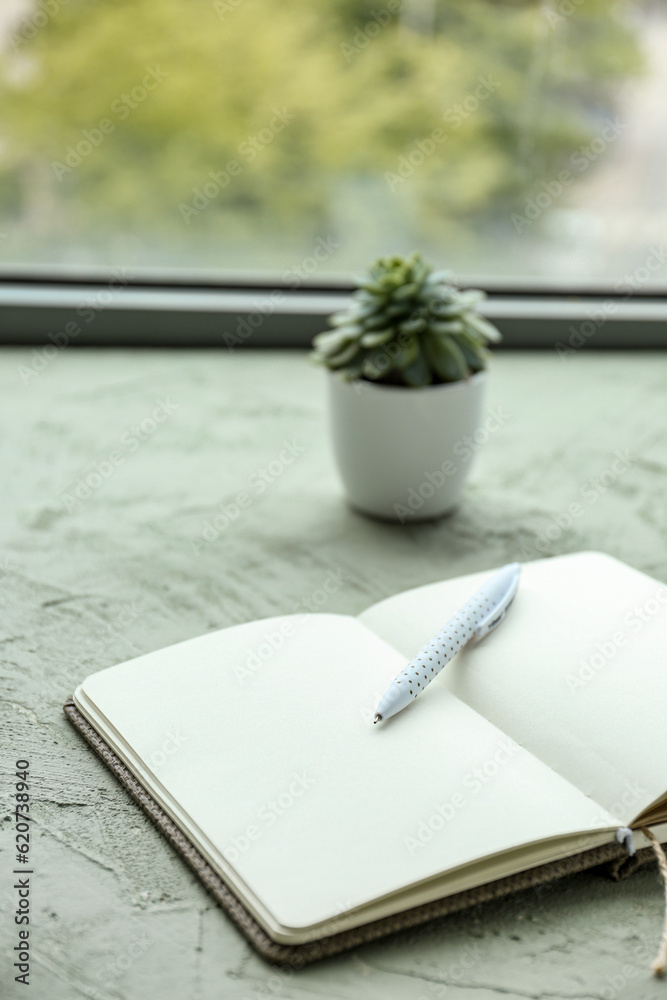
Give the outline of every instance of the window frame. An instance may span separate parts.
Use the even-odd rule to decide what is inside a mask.
[[[0,344],[18,346],[175,347],[210,348],[308,348],[314,335],[327,327],[327,315],[345,306],[354,287],[350,277],[337,275],[287,282],[278,275],[262,272],[165,271],[79,268],[73,269],[6,267],[0,270]],[[481,309],[504,335],[499,348],[558,349],[651,349],[667,347],[667,292],[645,286],[629,294],[598,286],[561,283],[480,281],[459,277],[461,287],[483,287],[488,296]]]

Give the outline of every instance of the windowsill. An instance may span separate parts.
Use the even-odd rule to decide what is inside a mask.
[[[266,285],[232,288],[131,283],[118,272],[119,276],[102,283],[90,278],[73,284],[51,280],[0,280],[0,344],[46,344],[51,334],[79,346],[121,345],[189,347],[307,347],[315,334],[326,328],[328,315],[344,306],[350,292],[350,287],[322,289],[305,285],[298,289]],[[598,348],[657,348],[667,346],[667,296],[596,294],[592,291],[554,294],[517,293],[492,291],[483,305],[482,312],[497,325],[503,335],[503,347],[552,348],[558,343]]]

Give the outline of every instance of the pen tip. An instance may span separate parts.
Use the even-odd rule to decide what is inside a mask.
[[[382,721],[382,715],[376,713],[373,720],[374,724],[376,724],[381,721]]]

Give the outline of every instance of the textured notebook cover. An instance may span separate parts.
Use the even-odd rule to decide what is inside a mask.
[[[609,874],[617,881],[656,857],[650,847],[639,850],[631,859],[624,846],[614,843],[607,844],[565,859],[536,867],[526,871],[323,938],[300,944],[286,945],[273,941],[218,874],[213,869],[179,828],[78,710],[70,698],[63,707],[69,720],[192,869],[215,899],[262,957],[271,962],[296,968],[438,917],[448,915],[489,900],[506,896],[595,866],[606,865]]]

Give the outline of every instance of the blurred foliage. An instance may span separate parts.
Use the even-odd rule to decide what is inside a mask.
[[[334,0],[317,5],[305,0],[71,0],[50,0],[53,13],[39,30],[19,24],[0,58],[0,210],[3,223],[23,222],[35,232],[83,233],[127,228],[160,234],[233,232],[260,240],[264,224],[319,233],[332,230],[331,208],[372,180],[380,211],[408,219],[414,236],[468,230],[526,190],[534,180],[554,175],[578,145],[595,135],[600,121],[613,113],[615,85],[641,68],[638,47],[621,5],[611,0],[552,0],[406,0],[400,9],[384,0]],[[447,138],[393,193],[385,177],[438,127]],[[178,205],[192,204],[194,193],[234,159],[242,168],[200,213],[186,221]],[[58,174],[57,163],[106,117],[114,128],[75,168]],[[294,118],[250,157],[239,151],[250,136],[266,135],[276,108]],[[481,79],[495,81],[495,90],[455,125],[454,108],[474,95]],[[133,108],[122,102],[156,66],[166,77]]]

